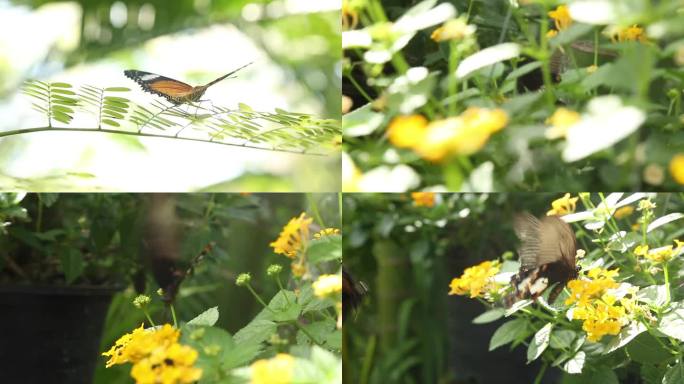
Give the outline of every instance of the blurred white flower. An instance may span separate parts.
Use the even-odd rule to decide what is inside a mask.
[[[456,76],[459,78],[463,78],[475,71],[490,65],[516,57],[520,54],[520,46],[515,43],[503,43],[486,48],[464,59],[459,65],[456,71]]]
[[[578,122],[569,127],[567,133],[567,144],[562,156],[564,161],[571,162],[579,160],[601,150],[608,148],[636,131],[646,118],[645,113],[636,107],[623,105],[619,97],[610,95],[593,98],[588,104],[587,111]]]
[[[365,192],[403,192],[417,187],[420,183],[420,177],[411,167],[402,164],[393,167],[387,166],[381,166],[374,168],[360,176],[357,183],[358,191]]]
[[[569,223],[581,221],[586,221],[587,223],[583,226],[589,230],[597,230],[603,227],[607,221],[611,218],[615,211],[619,208],[633,203],[642,199],[646,198],[650,195],[646,193],[634,193],[621,200],[624,193],[611,193],[593,209],[562,216],[562,220]]]

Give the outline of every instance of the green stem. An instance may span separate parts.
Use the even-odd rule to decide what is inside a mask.
[[[148,311],[145,309],[143,309],[145,316],[152,327],[155,327],[156,325],[150,316]]]
[[[542,69],[543,78],[545,89],[545,96],[547,103],[550,108],[553,108],[555,103],[555,98],[553,94],[553,86],[551,74],[550,61],[551,54],[549,51],[549,47],[547,33],[549,29],[548,23],[548,19],[546,16],[548,12],[548,6],[544,3],[544,12],[541,19],[541,32],[540,41]]]
[[[316,203],[311,194],[312,193],[307,193],[306,196],[312,211],[314,217],[323,230],[326,226],[321,216]]]
[[[169,306],[171,311],[174,327],[177,328],[178,326],[177,319],[175,311],[173,304],[169,304]]]
[[[450,53],[449,58],[447,78],[448,82],[447,89],[447,93],[448,97],[455,97],[457,92],[458,80],[455,75],[456,69],[458,65],[459,60],[458,49],[459,42],[452,40],[450,42]],[[455,101],[450,103],[448,109],[450,115],[456,115],[456,110],[457,102]]]
[[[534,384],[538,384],[542,382],[541,381],[548,366],[548,362],[544,362],[537,375],[535,379]]]
[[[171,135],[164,135],[136,132],[116,130],[111,129],[75,128],[52,127],[48,126],[44,127],[29,128],[0,132],[0,138],[36,132],[52,131],[53,132],[89,132],[106,133],[132,136],[161,138],[183,140],[187,141],[200,142],[253,149],[274,152],[281,152],[301,155],[325,157],[329,155],[318,153],[308,153],[305,151],[261,147],[244,144],[239,144],[186,137],[178,137]]]
[[[250,284],[247,284],[245,285],[247,288],[262,306],[266,309],[273,314],[275,314],[275,311],[272,310],[253,289]]]
[[[666,261],[663,266],[663,271],[665,280],[666,292],[666,302],[664,306],[670,305],[669,304],[671,300],[671,292],[670,288],[669,275],[668,264]]]
[[[349,75],[345,76],[350,80],[351,83],[356,89],[368,102],[372,102],[373,100],[353,77],[350,73]]]
[[[279,275],[276,276],[276,281],[279,288],[283,293],[285,297],[286,301],[288,305],[290,304],[288,296],[286,293],[281,281]]]

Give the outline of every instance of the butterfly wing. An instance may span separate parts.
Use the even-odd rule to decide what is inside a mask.
[[[164,97],[169,101],[175,104],[180,104],[179,100],[192,93],[194,88],[190,85],[177,80],[149,72],[134,70],[126,70],[124,72],[125,76],[133,80],[140,85],[144,91]]]

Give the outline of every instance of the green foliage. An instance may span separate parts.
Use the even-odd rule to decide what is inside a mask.
[[[681,187],[681,178],[676,176],[674,159],[684,146],[682,52],[683,25],[680,3],[669,1],[607,1],[603,21],[596,21],[589,5],[583,8],[579,1],[500,1],[476,0],[459,2],[359,1],[345,0],[346,7],[343,45],[345,56],[343,93],[354,101],[352,109],[343,116],[344,151],[348,166],[354,170],[343,183],[347,191],[379,191],[442,190],[457,191],[556,190],[560,184],[567,190],[672,190]],[[475,108],[504,111],[509,118],[503,129],[487,135],[485,126],[469,125],[467,118]],[[548,13],[558,6],[570,6],[573,24],[550,38],[546,33],[555,26]],[[578,120],[564,126],[561,134],[550,129],[562,126],[550,118],[562,107],[578,113]],[[624,31],[627,26],[639,26],[642,39],[633,41],[611,35],[616,30]],[[406,116],[423,116],[425,124],[415,121],[402,131],[400,122]],[[452,30],[450,39],[435,37]]]
[[[330,155],[336,151],[336,143],[340,135],[339,122],[333,119],[319,119],[307,114],[289,112],[279,109],[274,112],[259,112],[241,103],[238,109],[213,106],[207,108],[199,105],[185,106],[167,105],[157,100],[146,106],[136,104],[124,97],[114,96],[130,90],[124,87],[109,87],[104,89],[88,85],[82,86],[77,93],[68,89],[73,87],[65,83],[46,83],[29,79],[21,91],[28,96],[38,100],[32,107],[44,115],[49,123],[47,127],[23,129],[5,132],[3,136],[54,129],[84,131],[100,131],[127,135],[148,136],[209,142],[226,145],[314,155]],[[74,108],[78,107],[95,116],[97,128],[69,127],[53,127],[52,120],[68,125],[77,112]]]

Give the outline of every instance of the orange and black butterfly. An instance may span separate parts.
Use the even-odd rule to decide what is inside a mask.
[[[575,261],[577,247],[575,233],[567,223],[557,216],[546,216],[539,219],[528,213],[523,213],[516,216],[514,220],[514,229],[521,242],[518,252],[520,257],[521,266],[519,272],[510,280],[515,291],[503,299],[505,304],[508,308],[516,301],[529,298],[534,300],[538,297],[550,286],[557,284],[548,297],[548,302],[553,303],[568,281],[578,277],[578,268]]]
[[[175,105],[198,101],[208,88],[214,84],[226,78],[253,63],[249,63],[204,85],[195,87],[177,80],[166,77],[153,73],[135,70],[124,70],[125,76],[135,81],[141,86],[143,90],[163,97]]]
[[[342,288],[343,304],[343,321],[346,319],[349,309],[354,310],[359,306],[364,295],[367,293],[368,289],[366,285],[362,282],[355,282],[351,275],[347,271],[343,269],[343,284]]]

